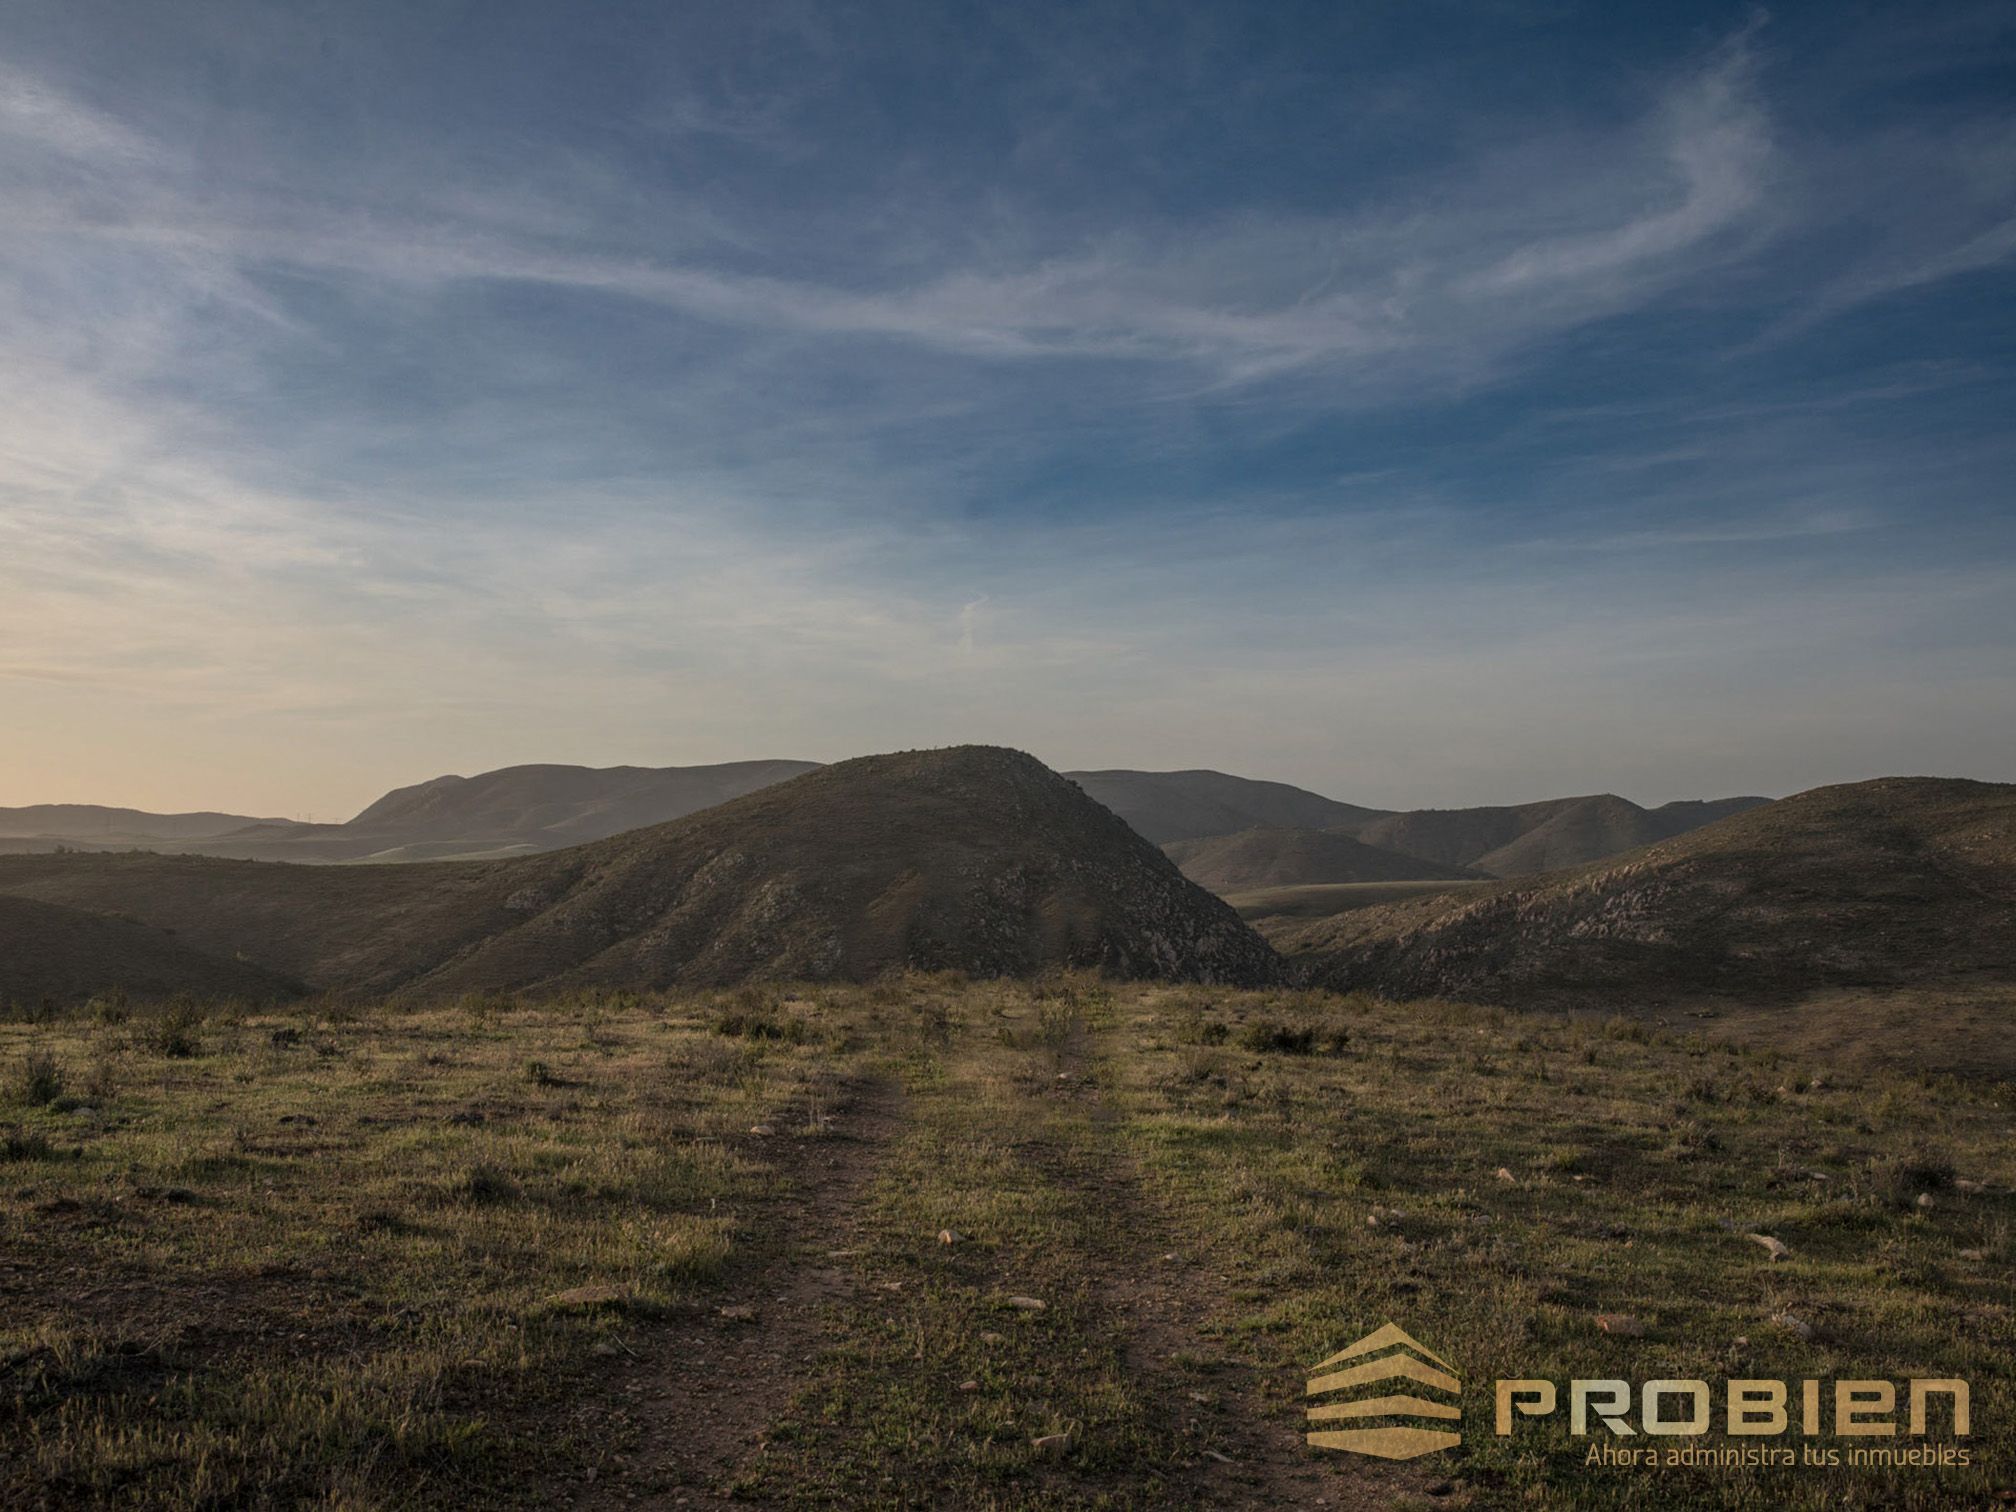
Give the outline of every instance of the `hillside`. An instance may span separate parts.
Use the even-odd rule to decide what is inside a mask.
[[[218,996],[262,1000],[295,995],[297,988],[276,975],[245,963],[206,955],[180,942],[174,935],[134,922],[24,898],[0,896],[0,1004],[36,1005],[46,1000],[73,1001],[116,989],[147,998],[182,991]]]
[[[1380,816],[1348,828],[1360,840],[1385,849],[1503,877],[1527,875],[1583,864],[1671,837],[1769,802],[1759,797],[1680,801],[1649,810],[1615,795],[1599,794],[1508,806],[1419,810]]]
[[[1380,817],[1383,812],[1337,801],[1287,784],[1243,778],[1206,770],[1153,772],[1120,769],[1064,773],[1091,797],[1120,816],[1139,833],[1157,844],[1235,833],[1257,827],[1320,829],[1360,825]]]
[[[2007,987],[2016,981],[2016,786],[1938,779],[1895,778],[1815,790],[1734,816],[1618,859],[1538,880],[1353,912],[1279,929],[1274,940],[1311,981],[1398,997],[1446,996],[1497,1002],[1617,1008],[1718,996],[1758,1003],[1842,989]]]
[[[559,852],[505,861],[314,869],[173,855],[0,856],[0,892],[136,917],[211,955],[244,958],[318,988],[439,993],[486,988],[597,985],[639,988],[760,978],[861,979],[904,966],[998,976],[1065,966],[1100,968],[1119,976],[1227,982],[1267,982],[1279,967],[1270,949],[1224,904],[1187,881],[1163,855],[1032,757],[994,747],[874,756],[827,767],[676,821]]]
[[[1235,834],[1167,843],[1162,849],[1192,881],[1219,894],[1302,885],[1474,878],[1475,872],[1374,847],[1337,831],[1255,827]]]

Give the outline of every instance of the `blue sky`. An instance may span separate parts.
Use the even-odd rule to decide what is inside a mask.
[[[393,784],[524,760],[675,763],[998,740],[1065,766],[1217,766],[1395,807],[1611,789],[1648,802],[1923,770],[2016,779],[2016,298],[2016,15],[2007,6],[1221,5],[256,5],[14,0],[0,16],[0,358],[0,804],[64,799],[342,816]]]

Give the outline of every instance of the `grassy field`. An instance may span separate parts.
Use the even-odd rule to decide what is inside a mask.
[[[0,1505],[409,1507],[481,1504],[1023,1506],[1981,1506],[2016,1482],[2012,1120],[2005,1085],[1886,1075],[1614,1023],[1300,994],[912,980],[871,987],[525,1002],[492,997],[419,1012],[318,1003],[255,1013],[212,1003],[129,1010],[114,1001],[0,1030]],[[1495,1436],[1493,1378],[1905,1377],[1965,1376],[1973,1385],[1972,1469],[1623,1469],[1591,1467],[1560,1417]],[[1299,1400],[1308,1367],[1390,1318],[1461,1371],[1464,1446],[1399,1465],[1306,1448]]]

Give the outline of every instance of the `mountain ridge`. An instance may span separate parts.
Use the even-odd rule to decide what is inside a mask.
[[[999,748],[967,747],[869,757],[825,767],[678,820],[558,851],[512,860],[341,869],[155,854],[0,857],[0,892],[142,920],[217,958],[238,958],[320,990],[423,993],[600,985],[638,988],[781,977],[856,979],[913,967],[1005,976],[1073,966],[1171,980],[1265,983],[1279,975],[1275,953],[1222,902],[1188,881],[1160,851],[1033,757]]]

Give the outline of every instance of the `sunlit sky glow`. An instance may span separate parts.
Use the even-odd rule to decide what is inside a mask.
[[[9,0],[0,37],[0,805],[69,800],[342,817],[394,784],[523,761],[670,764],[993,740],[1064,766],[1214,766],[1391,807],[1613,790],[1649,802],[1919,771],[2016,780],[2016,12],[2007,6],[1232,5],[278,4]]]

